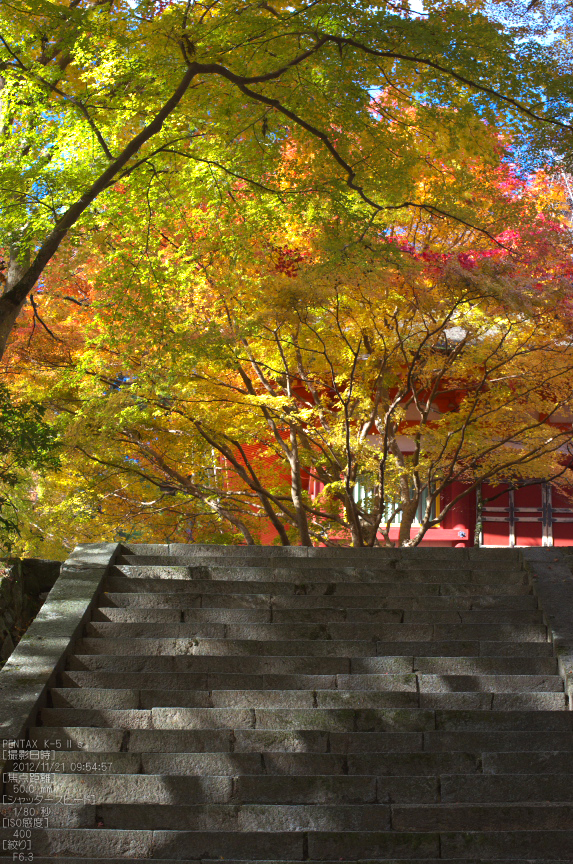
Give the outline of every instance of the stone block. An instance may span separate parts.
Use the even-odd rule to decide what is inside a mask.
[[[120,729],[133,729],[152,728],[151,711],[134,709],[111,709],[103,708],[99,709],[51,708],[42,708],[39,713],[42,725],[47,726],[96,727],[112,727]]]
[[[414,690],[409,692],[378,692],[371,690],[356,690],[316,691],[316,707],[332,709],[344,708],[363,709],[383,709],[387,708],[396,709],[419,708],[418,694]]]
[[[179,752],[181,753],[142,753],[141,758],[141,769],[143,774],[174,776],[178,775],[193,776],[221,775],[232,776],[239,774],[257,775],[263,773],[263,764],[261,756],[255,753],[211,753]]]
[[[304,708],[309,709],[313,708],[315,700],[312,691],[298,690],[219,690],[212,693],[212,705],[217,708],[268,708],[299,709]]]
[[[468,832],[495,831],[560,830],[573,828],[573,812],[570,805],[526,804],[512,804],[506,805],[497,804],[477,804],[399,805],[392,806],[392,825],[396,831],[461,831]]]
[[[111,859],[127,859],[150,858],[152,851],[152,842],[153,832],[148,830],[136,831],[121,831],[101,829],[69,829],[55,828],[34,831],[33,844],[35,862],[36,856],[53,857],[58,859],[69,857],[76,860],[80,858]],[[11,839],[11,829],[0,829],[0,847],[4,840]]]
[[[458,658],[444,657],[415,657],[413,666],[420,678],[420,687],[424,678],[430,685],[432,676],[438,676],[452,682],[458,676],[480,677],[489,675],[496,676],[554,676],[556,672],[556,661],[551,657],[464,657]]]
[[[542,732],[555,731],[570,732],[572,728],[573,712],[557,711],[474,711],[436,710],[435,715],[435,726],[436,730],[453,731],[470,731],[488,730],[497,732],[508,731],[526,731],[531,732],[538,731]]]
[[[355,730],[361,732],[381,732],[386,731],[390,732],[399,731],[419,732],[435,728],[435,721],[434,712],[430,710],[408,709],[396,710],[372,709],[356,710],[356,721]]]
[[[402,754],[415,753],[423,749],[424,737],[420,732],[357,732],[339,733],[331,732],[330,737],[330,753],[359,754],[396,753]]]
[[[50,693],[53,707],[57,709],[69,708],[110,709],[140,708],[139,691],[131,689],[115,689],[79,688],[74,687],[70,688],[51,688]]]
[[[460,751],[479,753],[493,752],[524,753],[531,754],[538,751],[573,751],[573,736],[572,732],[520,731],[499,731],[495,726],[489,731],[482,731],[475,729],[464,731],[438,731],[424,733],[424,750],[445,752]]]
[[[240,776],[235,780],[233,792],[233,801],[237,803],[298,804],[377,804],[376,789],[376,779],[372,777],[355,777],[328,775],[319,776]]]
[[[230,729],[253,728],[255,724],[255,712],[251,709],[193,708],[176,708],[161,707],[151,709],[150,726],[146,727],[159,730],[168,729]]]
[[[392,674],[388,671],[382,672],[375,674],[363,674],[341,675],[337,676],[338,687],[340,691],[363,690],[380,692],[384,691],[417,693],[416,678],[415,674]],[[379,668],[383,668],[384,662],[381,658],[373,658],[374,662],[381,660]]]
[[[326,753],[329,743],[329,733],[325,731],[308,729],[287,730],[281,729],[272,730],[268,729],[244,730],[240,729],[233,732],[234,752],[238,753],[243,752],[301,753],[305,754]]]
[[[490,803],[497,802],[507,804],[514,802],[573,802],[573,787],[567,774],[522,774],[517,778],[513,775],[473,775],[469,777],[450,775],[441,777],[441,800],[445,803]]]
[[[436,693],[428,692],[419,694],[419,704],[420,708],[428,710],[442,710],[446,709],[461,710],[479,710],[486,711],[491,710],[492,706],[493,696],[491,693],[473,692],[457,692],[453,693],[441,692]]]
[[[278,753],[274,752],[261,754],[264,768],[264,773],[270,775],[327,775],[331,774],[338,775],[344,775],[348,774],[345,757],[341,754]]]
[[[257,729],[306,730],[339,731],[350,731],[354,729],[357,712],[351,709],[312,709],[308,710],[304,709],[290,710],[261,708],[255,710]]]
[[[414,751],[405,753],[385,753],[349,754],[347,758],[348,774],[373,774],[380,777],[385,776],[393,777],[404,776],[420,777],[424,776],[435,777],[441,774],[472,774],[481,771],[481,764],[477,754],[460,752],[450,753],[423,753]]]
[[[525,774],[573,774],[573,752],[569,751],[509,752],[486,752],[482,753],[483,773],[488,774],[520,775]]]
[[[179,730],[166,729],[162,730],[131,730],[127,744],[129,752],[140,753],[221,753],[230,752],[234,738],[232,733],[228,729],[221,730],[205,729]]]
[[[33,742],[41,749],[50,750],[56,748],[63,751],[81,750],[87,753],[102,753],[119,752],[125,737],[124,731],[120,728],[115,729],[80,727],[66,727],[52,726],[48,728],[41,726],[33,726],[28,728],[26,737]]]
[[[69,670],[61,674],[61,682],[63,687],[72,688],[128,689],[133,686],[139,690],[156,690],[165,689],[169,691],[178,690],[198,691],[212,689],[213,684],[208,684],[208,676],[204,673],[164,673],[110,672],[105,671],[97,672]],[[248,681],[250,676],[244,676]]]
[[[231,778],[223,776],[205,776],[201,777],[169,775],[141,775],[135,774],[115,775],[111,783],[109,776],[97,774],[48,774],[38,775],[20,774],[18,780],[18,787],[21,793],[29,788],[32,796],[38,792],[38,782],[27,778],[38,776],[44,778],[42,782],[53,787],[55,797],[84,798],[84,796],[94,796],[96,805],[121,803],[166,805],[192,803],[225,803],[230,800],[233,786]],[[6,792],[10,796],[13,783],[7,783]]]
[[[308,843],[308,859],[337,861],[344,860],[352,861],[374,859],[384,859],[398,864],[398,859],[426,859],[432,857],[439,858],[439,834],[410,834],[391,831],[393,832],[350,832],[341,834],[340,832],[318,832],[309,834]]]
[[[522,856],[531,859],[548,858],[568,860],[573,844],[573,830],[549,831],[534,831],[522,830],[515,831],[442,833],[441,838],[441,850],[444,857],[482,856],[482,858],[514,859]]]
[[[161,859],[168,858],[189,860],[190,853],[198,859],[212,858],[217,859],[238,856],[244,861],[266,859],[302,861],[303,857],[303,836],[295,832],[278,832],[274,833],[258,832],[246,832],[242,833],[230,832],[203,832],[167,831],[154,831],[153,836],[153,855]]]

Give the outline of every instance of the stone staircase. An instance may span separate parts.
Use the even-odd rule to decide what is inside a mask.
[[[82,638],[78,640],[27,737],[43,752],[15,760],[5,787],[11,817],[27,801],[45,805],[47,821],[30,832],[33,861],[224,861],[309,862],[368,861],[473,864],[503,860],[544,862],[573,861],[573,725],[551,641],[518,550],[318,550],[186,546],[127,547],[111,569]]]

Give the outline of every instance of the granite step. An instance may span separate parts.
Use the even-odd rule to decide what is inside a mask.
[[[145,753],[228,753],[322,753],[371,755],[381,753],[415,754],[419,752],[436,753],[527,753],[547,752],[568,754],[573,751],[573,731],[545,731],[541,728],[530,731],[509,731],[470,729],[466,731],[432,730],[409,732],[384,731],[372,732],[293,731],[252,729],[244,730],[126,730],[91,727],[42,727],[30,727],[29,736],[50,751],[57,743],[62,753],[79,748],[84,753]]]
[[[57,709],[70,708],[95,710],[124,709],[145,709],[157,707],[224,708],[291,708],[296,709],[329,708],[462,708],[515,710],[520,708],[541,709],[561,708],[566,706],[564,693],[547,691],[511,692],[506,688],[496,692],[473,690],[455,692],[435,690],[424,691],[414,678],[412,682],[403,676],[395,676],[400,678],[396,686],[381,691],[369,690],[248,690],[244,691],[226,690],[205,691],[167,690],[140,690],[126,689],[114,690],[67,688],[52,688],[51,693],[52,706]]]
[[[350,593],[345,583],[312,583],[313,592],[308,591],[309,585],[305,584],[306,593],[295,593],[293,584],[257,583],[252,594],[245,589],[252,587],[245,583],[211,582],[174,579],[137,578],[129,575],[107,577],[104,590],[111,593],[177,593],[192,594],[201,598],[201,607],[224,606],[228,608],[266,608],[270,607],[290,609],[299,608],[329,607],[350,609],[356,607],[373,608],[387,608],[391,598],[393,607],[416,609],[482,608],[523,609],[538,609],[538,603],[529,586],[513,586],[521,590],[512,592],[508,585],[506,592],[492,595],[477,593],[475,587],[473,595],[445,596],[432,592],[420,591],[420,584],[392,583],[379,585],[375,584],[369,593]],[[457,587],[464,590],[472,587],[471,583]],[[361,595],[369,599],[360,601]],[[448,591],[454,587],[449,584]]]
[[[227,861],[328,861],[391,860],[396,863],[402,858],[411,862],[417,860],[462,859],[465,863],[490,860],[567,861],[573,838],[573,831],[526,831],[460,832],[339,831],[235,832],[170,831],[137,829],[117,830],[104,828],[95,829],[47,829],[34,832],[35,854],[63,858],[129,859],[170,859],[192,861],[222,858]],[[10,829],[0,829],[0,841],[10,839]]]
[[[239,563],[224,559],[194,560],[193,564],[186,566],[180,558],[166,558],[161,562],[157,556],[123,556],[115,565],[121,572],[126,565],[134,572],[144,573],[144,568],[155,568],[154,578],[212,579],[233,582],[279,581],[303,584],[308,581],[323,581],[347,583],[378,583],[407,577],[407,582],[438,582],[484,584],[527,584],[527,576],[521,568],[501,570],[496,566],[473,566],[468,561],[462,568],[456,564],[434,567],[403,563],[392,567],[380,565],[348,566],[342,561],[335,563],[312,561],[305,565],[269,564],[263,561]]]
[[[148,709],[67,709],[45,708],[40,710],[41,726],[96,726],[126,729],[181,730],[204,729],[252,729],[289,731],[372,732],[381,731],[483,730],[487,729],[533,731],[537,729],[549,731],[571,731],[571,713],[562,708],[533,710],[529,707],[488,710],[469,708],[431,708],[423,709],[409,706],[405,708],[292,708],[186,708],[160,707]],[[529,700],[536,694],[527,694]]]
[[[77,641],[76,649],[79,654],[113,654],[126,657],[131,655],[170,656],[189,654],[232,655],[266,655],[285,656],[292,655],[369,656],[387,652],[384,644],[424,643],[433,642],[437,645],[449,642],[490,642],[495,639],[522,644],[547,643],[546,627],[503,625],[430,625],[398,624],[364,625],[342,634],[340,639],[329,638],[329,630],[323,625],[277,625],[278,632],[272,630],[273,625],[253,625],[249,627],[227,625],[228,638],[207,637],[169,638],[84,638]],[[408,653],[423,654],[422,649]],[[341,629],[353,625],[338,625]],[[461,649],[460,656],[466,653]]]
[[[573,718],[548,632],[519,550],[416,549],[324,550],[125,544],[81,633],[27,733],[45,747],[40,754],[18,756],[7,779],[6,792],[30,802],[38,783],[71,805],[58,809],[52,826],[33,831],[34,861],[108,862],[132,860],[212,864],[216,861],[303,864],[348,861],[376,864],[479,864],[570,861],[573,836]]]
[[[361,625],[365,633],[369,633],[367,625],[396,623],[429,625],[449,623],[475,625],[496,624],[517,626],[534,625],[543,626],[542,613],[538,611],[474,610],[442,610],[414,611],[397,609],[347,609],[325,608],[285,610],[228,608],[227,607],[186,609],[183,614],[183,621],[188,624],[218,623],[223,624],[272,624],[273,628],[267,632],[280,634],[288,631],[284,625],[292,625],[299,628],[304,624],[314,625],[318,624],[333,625],[341,624],[340,628],[332,626],[331,631],[336,635],[329,638],[342,638],[351,631],[348,625]],[[114,626],[92,626],[103,622],[93,622],[88,629],[96,635],[113,635],[123,632],[123,622]],[[167,624],[163,627],[150,623],[141,622],[140,632],[145,633],[146,627],[150,634],[155,632],[157,636],[172,634]],[[125,631],[126,635],[137,635],[134,625],[128,625]],[[304,635],[305,629],[291,631]],[[252,630],[259,639],[259,633],[266,631]]]
[[[86,687],[120,689],[128,688],[160,690],[188,689],[197,691],[208,690],[261,690],[388,689],[394,680],[390,664],[386,662],[385,671],[348,675],[265,675],[233,674],[225,675],[193,673],[148,673],[64,672],[61,676],[61,687]],[[483,688],[493,690],[505,687],[517,689],[563,689],[563,680],[555,674],[557,664],[550,658],[531,659],[527,658],[470,658],[467,664],[460,663],[451,670],[454,674],[440,674],[441,670],[449,671],[446,658],[439,658],[440,662],[433,666],[430,662],[422,663],[423,658],[411,658],[403,657],[397,671],[417,673],[420,684],[424,681],[424,687],[438,689],[442,681],[446,690],[456,690],[459,678],[463,679],[462,691],[473,690],[473,682],[488,684]]]
[[[187,568],[182,568],[171,578],[154,576],[155,568],[114,567],[106,585],[116,584],[116,578],[123,580],[117,583],[121,588],[120,592],[136,592],[136,586],[153,581],[156,587],[149,592],[144,587],[143,594],[169,591],[205,595],[222,594],[230,596],[237,594],[260,595],[270,595],[280,598],[312,596],[338,597],[350,594],[349,581],[329,578],[329,574],[317,574],[323,578],[306,578],[298,580],[246,581],[198,578],[191,579]],[[416,597],[435,596],[481,596],[485,597],[533,595],[532,587],[527,581],[487,583],[476,586],[473,582],[451,581],[443,572],[437,581],[430,582],[410,581],[402,576],[399,580],[387,581],[380,579],[369,582],[352,582],[352,596],[387,598],[398,596]]]

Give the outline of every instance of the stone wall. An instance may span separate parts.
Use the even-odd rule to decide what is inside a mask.
[[[0,667],[4,664],[25,631],[38,612],[60,573],[61,562],[42,559],[10,559],[0,559]]]

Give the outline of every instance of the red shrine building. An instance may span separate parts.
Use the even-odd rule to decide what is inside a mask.
[[[506,485],[493,486],[483,483],[480,489],[465,496],[447,513],[438,525],[428,529],[420,545],[430,547],[509,546],[573,546],[573,502],[559,493],[557,489],[549,483],[538,481],[511,488]],[[445,505],[463,491],[465,485],[455,481],[445,491],[438,501],[436,517]],[[390,540],[397,541],[399,533],[399,518],[390,530]],[[311,479],[308,490],[312,498],[320,489]],[[476,524],[481,509],[481,530],[477,534],[480,543],[476,544]],[[417,518],[411,530],[412,538],[417,534]],[[423,496],[419,509],[420,514],[425,508],[426,502]],[[361,489],[357,483],[357,495]]]
[[[477,545],[487,547],[573,546],[573,494],[566,498],[557,486],[541,478],[527,481],[515,486],[482,484],[459,500],[434,527],[428,529],[419,545],[426,547],[468,547]],[[431,519],[439,518],[441,511],[466,488],[462,482],[452,482],[438,499]],[[417,414],[411,405],[406,414],[406,422],[402,427],[403,434],[397,436],[397,443],[405,454],[413,449],[413,441],[407,436],[409,421],[415,426]],[[303,474],[303,487],[312,500],[324,487],[316,479]],[[400,530],[400,513],[390,528],[390,541],[397,542]],[[276,542],[277,534],[270,525],[260,542],[267,544]],[[562,415],[556,425],[573,427],[573,417]],[[365,492],[358,481],[354,488],[355,500],[359,501]],[[426,510],[426,495],[422,494],[418,510],[418,517]],[[570,487],[573,492],[573,461],[566,472]],[[412,539],[418,534],[420,520],[416,518],[411,529]],[[563,452],[563,467],[572,459],[570,453]],[[436,412],[448,411],[447,405],[436,405]],[[341,538],[342,545],[346,545],[349,541]]]

